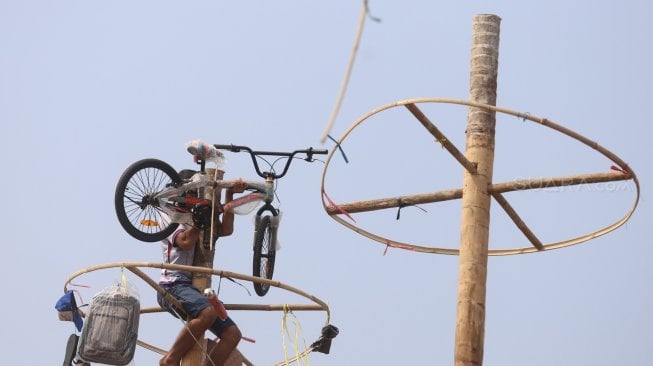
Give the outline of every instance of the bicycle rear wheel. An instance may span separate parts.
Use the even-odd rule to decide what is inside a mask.
[[[272,279],[274,268],[276,252],[276,231],[272,226],[270,214],[261,217],[260,221],[257,226],[254,241],[253,276],[268,279]],[[264,296],[269,290],[270,285],[255,282],[254,285],[255,292],[260,296]]]
[[[125,231],[138,240],[146,242],[155,242],[160,241],[171,235],[178,226],[178,223],[172,223],[167,215],[162,211],[157,201],[151,198],[156,194],[171,184],[176,184],[181,182],[179,175],[169,164],[157,159],[143,159],[132,164],[124,171],[117,184],[115,194],[115,208],[118,219]]]

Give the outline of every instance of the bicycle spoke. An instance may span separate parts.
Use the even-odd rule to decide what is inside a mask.
[[[139,202],[135,200],[131,197],[126,194],[123,197],[128,201],[132,203],[132,204],[139,205],[140,205],[140,202]]]

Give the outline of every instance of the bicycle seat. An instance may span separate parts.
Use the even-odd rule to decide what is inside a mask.
[[[216,164],[219,168],[223,168],[226,164],[226,158],[223,153],[210,144],[205,143],[198,139],[191,141],[187,143],[186,148],[189,153],[194,156],[194,161],[198,162],[199,160],[212,162]]]

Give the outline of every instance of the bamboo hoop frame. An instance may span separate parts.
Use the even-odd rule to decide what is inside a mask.
[[[465,169],[471,172],[475,169],[474,163],[466,160],[460,153],[417,107],[416,104],[425,103],[452,104],[479,108],[514,116],[525,121],[528,120],[557,131],[582,143],[604,156],[617,165],[623,171],[618,173],[599,173],[513,181],[489,185],[488,191],[505,211],[530,242],[532,247],[517,247],[506,249],[489,249],[488,255],[497,256],[531,253],[552,250],[579,244],[614,231],[628,221],[638,206],[640,195],[640,184],[634,172],[623,160],[606,148],[576,132],[544,118],[491,105],[453,98],[424,97],[402,100],[380,106],[357,119],[342,135],[337,142],[340,146],[353,130],[369,118],[385,110],[402,106],[408,109],[419,121]],[[636,196],[630,210],[619,220],[596,231],[567,240],[543,244],[521,219],[502,194],[506,192],[608,182],[623,180],[632,180],[636,188]],[[327,158],[323,170],[321,186],[323,208],[327,214],[337,222],[359,234],[389,247],[394,247],[426,253],[459,255],[458,249],[413,244],[392,240],[370,232],[340,217],[344,212],[353,213],[400,207],[410,204],[434,203],[462,198],[462,189],[452,189],[431,193],[380,199],[341,204],[336,207],[325,201],[326,196],[325,185],[328,168],[336,149],[332,149]]]
[[[275,311],[282,311],[286,310],[295,311],[326,311],[326,324],[330,323],[330,310],[328,305],[322,300],[299,289],[275,280],[270,280],[218,269],[161,263],[145,262],[111,262],[87,267],[70,275],[64,284],[64,294],[68,287],[75,278],[88,273],[104,269],[115,268],[126,268],[160,293],[167,297],[170,302],[181,310],[181,307],[177,300],[170,296],[153,280],[138,267],[189,271],[195,273],[200,273],[266,284],[279,288],[303,297],[313,302],[313,304],[225,304],[226,310]],[[165,354],[167,351],[143,341],[137,339],[137,345],[156,353]],[[283,361],[275,365],[288,365],[314,351],[310,346],[299,355],[287,361]],[[140,309],[140,314],[163,312],[161,307],[146,307]],[[243,361],[246,366],[253,364],[243,356]]]

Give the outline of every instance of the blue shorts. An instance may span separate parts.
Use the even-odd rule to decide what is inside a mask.
[[[184,311],[194,318],[197,317],[201,310],[209,306],[211,306],[207,298],[202,295],[198,289],[189,284],[176,284],[172,285],[161,285],[161,287],[180,302]],[[214,334],[219,337],[228,327],[235,324],[231,318],[229,316],[224,320],[217,319],[209,329]],[[177,312],[174,306],[164,299],[163,295],[159,294],[157,296],[157,300],[160,306],[172,314],[177,317]],[[185,321],[183,314],[179,314]]]

